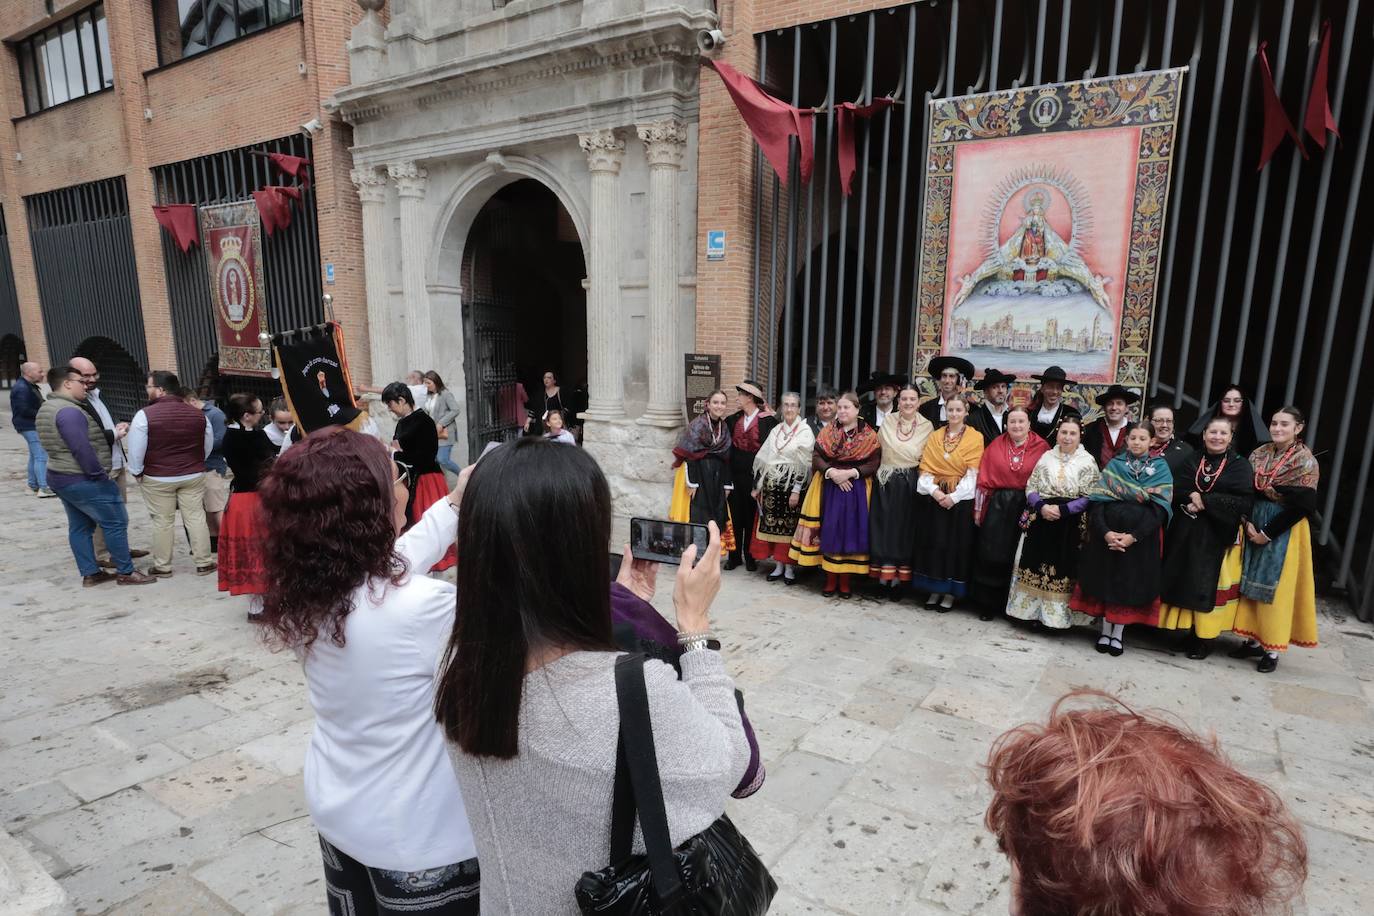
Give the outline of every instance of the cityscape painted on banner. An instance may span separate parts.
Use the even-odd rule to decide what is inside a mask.
[[[1162,236],[1180,72],[1171,72],[1031,88],[942,101],[933,105],[925,234],[918,301],[917,373],[933,355],[944,353],[1025,377],[1055,363],[1086,385],[1144,386],[1158,253]]]

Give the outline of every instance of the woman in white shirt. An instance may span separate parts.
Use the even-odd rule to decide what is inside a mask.
[[[432,709],[436,670],[455,621],[456,587],[423,575],[456,541],[458,504],[467,474],[402,537],[407,497],[405,476],[376,438],[333,426],[310,435],[279,458],[260,488],[266,525],[265,563],[268,585],[258,622],[270,644],[295,651],[302,660],[316,723],[303,768],[307,803],[320,838],[331,914],[375,913],[478,914],[479,876],[475,844],[455,775]]]

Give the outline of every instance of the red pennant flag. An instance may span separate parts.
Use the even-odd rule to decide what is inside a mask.
[[[1307,132],[1321,148],[1325,149],[1327,141],[1326,134],[1328,130],[1340,138],[1336,123],[1330,107],[1328,91],[1328,73],[1331,32],[1331,21],[1328,19],[1323,26],[1320,50],[1313,81],[1309,95],[1305,123],[1305,128]]]
[[[298,157],[280,153],[271,153],[268,157],[273,166],[278,170],[297,179],[303,188],[309,188],[310,184],[309,170],[311,166],[310,160],[302,157]]]
[[[253,196],[258,207],[263,227],[270,237],[278,229],[287,229],[291,220],[291,209],[287,197],[300,201],[302,189],[294,187],[269,186],[253,192]]]
[[[879,111],[887,108],[894,104],[894,99],[886,97],[873,100],[868,106],[861,106],[855,103],[843,103],[836,109],[837,119],[837,150],[840,174],[841,189],[844,196],[850,196],[852,192],[852,181],[856,168],[854,122],[855,117],[870,118]]]
[[[800,144],[800,175],[802,183],[809,182],[814,162],[811,122],[814,112],[789,105],[768,94],[754,81],[742,75],[727,63],[707,60],[706,64],[717,72],[766,158],[775,170],[783,186],[788,185],[789,141],[791,136],[797,136]]]
[[[1306,160],[1307,155],[1297,131],[1285,111],[1276,90],[1266,52],[1268,42],[1261,42],[1258,49],[1258,59],[1260,63],[1264,111],[1263,145],[1257,171],[1263,169],[1268,163],[1286,135],[1291,137]]]
[[[192,204],[153,205],[154,214],[160,225],[172,235],[179,248],[185,253],[191,245],[199,243],[196,206]]]

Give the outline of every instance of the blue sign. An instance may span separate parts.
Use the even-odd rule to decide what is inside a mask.
[[[726,241],[726,232],[722,230],[707,230],[706,252],[708,261],[719,261],[725,259]]]
[[[335,271],[333,263],[325,263],[325,283],[332,286],[335,282]]]

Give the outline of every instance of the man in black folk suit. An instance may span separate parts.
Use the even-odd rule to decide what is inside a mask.
[[[837,395],[833,388],[823,385],[814,388],[814,412],[805,419],[814,436],[819,433],[820,429],[835,419],[837,404]]]
[[[1126,435],[1125,431],[1130,422],[1128,407],[1140,400],[1140,396],[1115,383],[1095,399],[1103,411],[1103,417],[1088,425],[1083,433],[1082,445],[1097,462],[1100,468],[1104,468],[1124,447]]]
[[[1016,380],[1016,376],[1005,374],[994,368],[987,368],[983,378],[974,384],[975,389],[982,392],[983,402],[970,411],[967,423],[983,435],[986,446],[1005,431],[1005,416],[1009,406],[1009,385]]]
[[[730,464],[733,487],[729,500],[732,522],[735,533],[736,549],[730,552],[725,569],[738,568],[742,559],[749,571],[757,569],[756,561],[750,556],[749,547],[757,509],[752,495],[754,458],[778,420],[767,407],[764,394],[756,381],[746,379],[736,386],[738,410],[725,419],[731,434]]]
[[[937,395],[920,405],[919,412],[931,422],[936,429],[946,426],[945,403],[957,397],[961,397],[968,379],[972,378],[975,370],[969,361],[959,357],[943,355],[931,360],[928,366],[929,374],[936,384]]]
[[[859,393],[864,395],[869,389],[873,392],[874,400],[864,406],[861,412],[862,418],[876,429],[880,428],[888,416],[896,411],[895,400],[899,391],[908,381],[903,377],[879,370],[871,373],[869,380],[863,385]]]
[[[1076,381],[1069,379],[1061,367],[1052,365],[1042,374],[1036,374],[1031,376],[1042,384],[1029,406],[1032,430],[1052,445],[1056,444],[1057,431],[1060,423],[1066,417],[1082,418],[1080,412],[1062,399],[1065,386],[1074,385]]]

